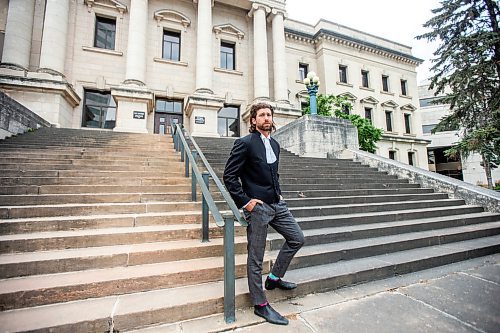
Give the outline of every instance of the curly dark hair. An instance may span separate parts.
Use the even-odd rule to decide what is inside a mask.
[[[270,109],[272,116],[274,116],[274,111],[273,107],[269,104],[264,102],[261,102],[251,105],[250,110],[250,125],[249,132],[252,133],[257,132],[256,125],[252,123],[252,119],[255,119],[257,115],[257,112],[262,109]],[[271,131],[276,131],[276,127],[273,118],[273,121]]]

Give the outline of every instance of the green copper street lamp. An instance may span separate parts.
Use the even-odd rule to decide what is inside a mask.
[[[310,111],[311,115],[317,115],[317,97],[316,97],[320,83],[319,78],[314,72],[310,72],[304,80],[303,82],[305,85],[308,93],[310,97]]]

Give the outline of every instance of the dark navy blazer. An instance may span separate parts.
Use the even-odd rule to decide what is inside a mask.
[[[277,203],[281,194],[279,183],[278,167],[280,147],[277,141],[271,137],[271,145],[277,160],[272,164],[267,164],[266,151],[260,132],[257,131],[246,136],[236,140],[226,163],[223,178],[226,187],[236,204],[240,208],[249,202],[251,198],[259,199],[268,204]]]

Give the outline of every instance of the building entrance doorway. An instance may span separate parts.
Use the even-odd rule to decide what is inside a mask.
[[[155,117],[154,134],[171,134],[171,129],[170,125],[172,121],[179,124],[183,124],[183,108],[182,101],[163,99],[157,99],[155,105]]]

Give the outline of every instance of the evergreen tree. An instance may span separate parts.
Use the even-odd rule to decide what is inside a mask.
[[[498,167],[500,160],[500,49],[499,8],[496,0],[441,0],[441,7],[433,10],[434,17],[423,25],[432,31],[416,37],[418,39],[437,40],[440,44],[434,54],[430,89],[436,88],[436,95],[444,93],[444,96],[435,102],[450,104],[451,113],[442,119],[435,130],[457,126],[461,128],[461,137],[459,142],[447,151],[447,155],[460,155],[465,159],[472,151],[481,154],[489,188],[493,188],[490,169]]]

